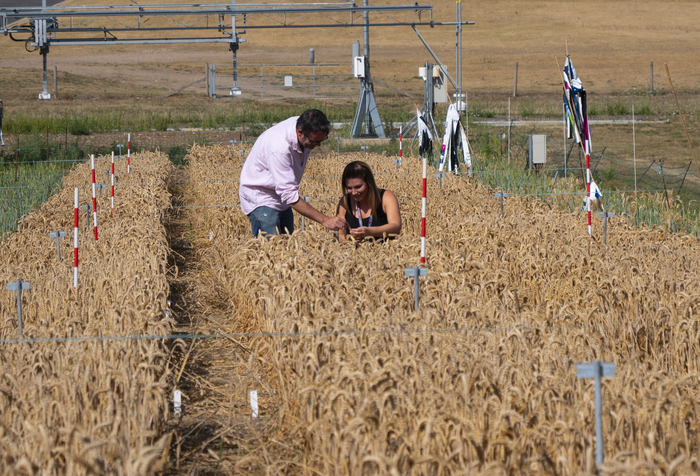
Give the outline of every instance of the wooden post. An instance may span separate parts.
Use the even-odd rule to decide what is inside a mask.
[[[54,96],[56,99],[58,94],[57,91],[57,66],[54,66]]]
[[[518,62],[516,62],[515,65],[514,80],[513,97],[515,98],[517,95],[517,90],[518,70]]]
[[[654,90],[653,83],[653,62],[650,62],[650,83],[649,81],[650,89],[650,93],[653,94],[653,88]]]

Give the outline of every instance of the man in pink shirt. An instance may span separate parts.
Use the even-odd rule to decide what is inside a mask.
[[[289,118],[267,130],[257,139],[246,160],[241,173],[239,195],[242,211],[249,217],[254,237],[261,231],[269,235],[276,235],[280,233],[294,233],[294,221],[292,209],[332,230],[339,230],[348,227],[344,218],[326,216],[301,199],[298,192],[300,182],[307,165],[310,151],[321,144],[327,138],[330,128],[330,123],[322,111],[308,108],[301,116]]]

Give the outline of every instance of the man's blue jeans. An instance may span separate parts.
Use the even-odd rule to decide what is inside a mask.
[[[256,238],[261,231],[269,235],[288,234],[292,234],[294,230],[294,220],[293,211],[291,207],[284,211],[280,211],[267,207],[263,206],[257,208],[252,212],[248,216],[252,229],[253,236]]]

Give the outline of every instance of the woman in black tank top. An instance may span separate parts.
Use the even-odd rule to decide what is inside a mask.
[[[391,191],[377,188],[371,169],[367,164],[361,161],[355,161],[347,165],[343,173],[341,186],[343,191],[343,195],[339,202],[336,216],[344,218],[348,223],[351,229],[339,231],[339,242],[351,236],[356,240],[361,240],[367,237],[381,238],[399,234],[402,226],[397,197]]]

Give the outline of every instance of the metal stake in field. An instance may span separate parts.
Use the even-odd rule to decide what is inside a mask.
[[[503,199],[508,196],[506,192],[498,192],[494,194],[496,198],[500,198],[501,212],[502,219],[504,216],[504,210]]]
[[[596,464],[599,469],[602,466],[604,457],[603,452],[604,447],[603,443],[602,424],[602,406],[601,383],[601,378],[606,377],[615,377],[615,367],[613,363],[595,361],[591,363],[576,364],[577,370],[577,378],[581,379],[594,378],[595,392],[595,410],[596,432]]]
[[[362,146],[359,148],[365,151],[365,160],[367,160],[367,151],[369,147],[369,146],[364,145],[366,146]]]
[[[92,210],[92,205],[90,204],[85,204],[80,206],[80,210],[85,210],[86,212],[86,223],[87,231],[89,232],[91,227],[90,222],[91,222],[90,218],[90,214]]]
[[[95,171],[94,158],[94,153],[91,157],[92,186],[93,208],[93,213],[94,231],[95,241],[98,241],[97,214],[96,187]]]
[[[79,215],[79,189],[75,187],[74,198],[74,294],[78,295],[77,294],[78,276],[78,237]]]
[[[436,176],[435,177],[439,179],[439,184],[441,190],[442,188],[442,178],[446,176],[445,175],[444,173],[438,173],[434,175]]]
[[[56,230],[58,231],[48,233],[50,238],[55,238],[56,240],[58,261],[60,262],[61,260],[60,245],[60,238],[65,237],[65,232],[60,231]]]
[[[242,163],[243,162],[245,161],[246,149],[241,149],[240,151],[242,159]]]
[[[130,174],[130,133],[128,133],[127,152],[127,173]]]
[[[302,231],[305,231],[305,218],[303,214],[302,217]],[[310,197],[306,196],[302,196],[301,199],[308,203],[310,201]]]
[[[114,173],[115,169],[114,160],[114,153],[112,150],[111,171],[111,211],[110,216],[113,217],[114,203],[114,190],[115,192],[114,183]]]
[[[399,138],[399,158],[398,165],[400,166],[402,163],[402,125],[400,125]]]
[[[604,219],[604,244],[607,244],[607,222],[608,218],[611,218],[614,214],[611,212],[607,212],[603,211],[605,212],[599,212],[598,211],[597,216]]]
[[[427,191],[427,159],[425,156],[422,158],[423,162],[422,195],[422,206],[421,229],[421,244],[420,261],[422,266],[426,265],[425,264],[425,255],[426,233],[426,213]]]
[[[105,184],[96,184],[96,188],[100,191],[100,196],[103,189],[107,187],[107,185]]]
[[[29,282],[22,282],[19,278],[16,282],[8,283],[7,286],[7,291],[16,291],[17,296],[17,300],[18,320],[19,333],[22,334],[22,315],[21,292],[23,290],[29,290],[30,288]]]
[[[410,268],[404,268],[404,275],[407,277],[414,277],[414,290],[415,312],[419,312],[419,276],[427,276],[427,269],[422,266],[417,266]]]

